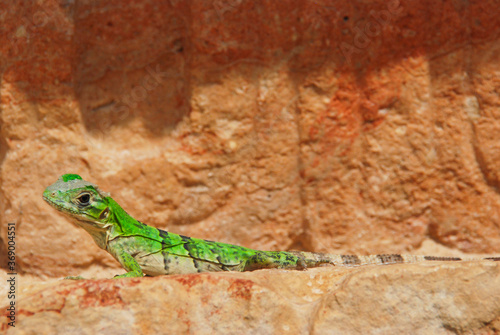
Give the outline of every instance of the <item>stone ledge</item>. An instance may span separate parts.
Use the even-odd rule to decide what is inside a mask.
[[[484,262],[472,263],[430,263],[350,268],[321,268],[304,271],[264,270],[245,273],[210,273],[137,279],[64,281],[34,285],[19,298],[16,328],[6,327],[6,318],[2,315],[1,328],[9,334],[59,334],[129,334],[133,333],[150,334],[168,333],[213,334],[357,334],[380,333],[459,334],[483,332],[488,333],[500,332],[500,264]]]

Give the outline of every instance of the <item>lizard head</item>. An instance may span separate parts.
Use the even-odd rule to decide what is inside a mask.
[[[73,174],[64,174],[53,184],[47,187],[43,193],[43,199],[53,207],[65,214],[69,215],[71,218],[76,219],[78,224],[85,227],[89,225],[94,227],[103,229],[109,227],[108,218],[110,215],[110,207],[107,199],[109,195],[103,192],[95,185],[82,179],[79,175]]]

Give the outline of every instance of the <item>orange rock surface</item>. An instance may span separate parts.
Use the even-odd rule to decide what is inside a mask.
[[[252,334],[436,334],[497,334],[500,330],[500,264],[487,263],[445,264],[428,264],[422,265],[369,266],[362,268],[324,268],[305,271],[267,270],[243,273],[212,273],[114,280],[50,281],[38,286],[24,287],[20,300],[16,328],[6,326],[5,308],[0,315],[0,330],[10,334]]]
[[[1,10],[0,59],[0,203],[1,237],[5,241],[5,222],[17,223],[18,267],[27,274],[57,276],[95,264],[117,267],[117,263],[94,245],[93,240],[44,203],[40,194],[63,173],[78,173],[107,190],[133,216],[149,224],[178,233],[264,249],[296,249],[349,253],[410,252],[428,240],[465,252],[500,253],[500,138],[499,89],[500,57],[498,4],[493,1],[370,1],[303,0],[125,1],[60,2],[48,0],[33,2],[11,2]]]
[[[79,274],[106,279],[119,272],[117,262],[94,244],[93,239],[43,202],[41,192],[63,173],[77,173],[109,192],[134,217],[153,226],[187,235],[268,250],[298,249],[336,253],[440,252],[447,253],[500,253],[500,18],[497,1],[327,0],[208,0],[66,1],[6,1],[0,7],[0,264],[6,264],[7,222],[15,223],[18,281],[16,329],[6,325],[7,288],[0,287],[0,328],[10,334],[100,333],[285,334],[371,333],[470,334],[500,334],[499,264],[468,263],[405,265],[348,269],[314,269],[303,272],[272,270],[238,274],[222,273],[125,280],[57,281],[46,278]]]

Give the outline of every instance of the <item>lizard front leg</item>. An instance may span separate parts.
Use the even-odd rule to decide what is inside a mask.
[[[108,244],[107,251],[113,255],[118,261],[127,271],[127,273],[115,276],[114,278],[143,277],[143,272],[139,264],[132,255],[126,252],[123,247],[119,242],[117,242],[112,244]]]

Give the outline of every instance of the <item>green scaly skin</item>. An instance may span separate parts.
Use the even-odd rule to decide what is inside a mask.
[[[152,276],[171,274],[181,274],[214,271],[248,271],[265,268],[302,269],[332,262],[319,254],[296,252],[281,252],[261,251],[234,245],[183,236],[165,231],[143,224],[129,215],[107,194],[99,190],[97,186],[84,180],[77,174],[65,174],[43,192],[43,198],[53,207],[69,216],[75,224],[84,229],[93,237],[97,245],[111,254],[128,272],[114,278]]]

